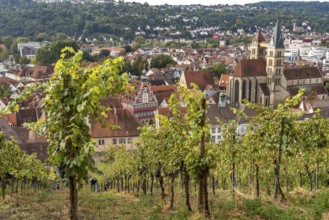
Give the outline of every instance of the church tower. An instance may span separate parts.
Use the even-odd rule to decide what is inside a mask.
[[[265,59],[265,53],[266,49],[263,47],[262,47],[261,43],[265,41],[265,40],[260,31],[257,31],[255,36],[252,40],[251,49],[251,53],[250,58],[253,59]]]
[[[281,29],[279,22],[278,20],[274,29],[273,34],[271,38],[271,40],[267,49],[266,66],[266,70],[268,77],[268,86],[270,90],[270,105],[272,106],[276,104],[276,100],[275,99],[280,97],[275,97],[275,94],[279,92],[282,88],[281,83],[283,75],[284,69],[284,49],[285,51]]]

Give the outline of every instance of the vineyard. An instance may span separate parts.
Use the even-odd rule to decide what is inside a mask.
[[[57,180],[62,190],[52,192],[51,197],[61,196],[69,199],[63,215],[59,214],[61,218],[67,219],[90,218],[93,212],[103,213],[97,219],[109,219],[103,216],[112,205],[116,208],[121,199],[128,202],[122,206],[133,206],[125,218],[123,214],[120,219],[158,219],[165,218],[183,219],[194,218],[225,219],[229,218],[300,219],[319,219],[328,217],[329,207],[329,196],[327,188],[329,184],[329,154],[327,129],[329,121],[318,112],[309,117],[292,110],[302,100],[303,90],[275,108],[261,106],[246,102],[246,106],[254,113],[252,117],[234,109],[235,113],[249,122],[246,134],[240,136],[237,130],[238,122],[232,121],[221,124],[222,138],[219,144],[214,144],[210,137],[210,128],[206,116],[208,104],[205,95],[195,87],[191,90],[179,86],[178,93],[169,97],[169,115],[157,115],[155,124],[142,126],[137,150],[128,150],[123,146],[111,147],[97,163],[93,164],[94,143],[89,132],[86,118],[91,117],[101,121],[107,109],[98,103],[101,98],[120,93],[130,89],[126,75],[117,75],[122,65],[122,59],[109,60],[100,66],[84,68],[80,67],[83,52],[75,52],[67,47],[55,68],[56,73],[49,82],[29,87],[17,100],[23,99],[35,91],[42,91],[46,96],[43,108],[47,118],[25,126],[46,137],[50,144],[48,166],[22,152],[15,141],[6,139],[4,135],[0,135],[0,179],[2,186],[3,200],[6,192],[15,193],[20,192],[26,196],[15,195],[11,198],[33,199],[32,187],[38,198],[43,191],[47,196],[53,185],[53,180],[50,176],[50,166],[59,168]],[[12,200],[5,201],[0,208],[8,216],[8,205]],[[92,190],[101,192],[87,192],[87,184],[92,179]],[[17,103],[11,103],[8,107],[17,111]],[[107,204],[109,197],[118,201]],[[137,211],[141,212],[139,216],[129,215]],[[58,206],[48,212],[64,208]],[[78,190],[82,192],[81,199],[78,195]],[[48,203],[56,203],[56,198]],[[103,201],[101,206],[97,198]],[[90,211],[85,210],[89,204]]]
[[[202,93],[180,88],[180,96],[187,105],[187,109],[182,108],[179,100],[174,94],[169,101],[172,117],[158,116],[160,127],[146,126],[142,128],[141,142],[138,150],[130,151],[123,147],[113,148],[107,154],[102,162],[97,165],[98,171],[93,173],[93,177],[104,183],[104,187],[133,194],[137,197],[152,194],[155,187],[159,188],[162,202],[168,201],[170,210],[181,209],[174,202],[178,185],[184,189],[185,209],[191,211],[200,211],[210,218],[209,196],[210,192],[214,195],[218,190],[230,191],[231,200],[271,197],[277,202],[286,203],[290,193],[298,189],[313,192],[328,187],[328,153],[326,129],[328,121],[322,118],[320,114],[315,114],[307,120],[302,120],[302,116],[290,111],[301,99],[302,91],[295,97],[286,100],[286,102],[275,109],[255,105],[247,102],[247,106],[255,111],[256,115],[250,119],[250,124],[247,133],[243,136],[237,135],[237,123],[233,121],[222,125],[223,138],[218,145],[212,144],[210,140],[210,127],[205,123],[204,116],[205,109],[202,104],[203,97]],[[191,192],[196,193],[197,200],[193,208],[191,202]],[[329,198],[325,198],[324,205],[329,207]],[[247,117],[238,112],[243,117]]]

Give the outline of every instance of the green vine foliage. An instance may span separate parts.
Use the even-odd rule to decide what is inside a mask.
[[[41,183],[46,183],[48,179],[48,175],[49,171],[46,166],[46,165],[42,163],[39,159],[37,159],[35,154],[29,155],[25,152],[20,149],[18,144],[16,140],[12,137],[9,139],[7,139],[4,133],[0,131],[0,181],[4,181],[6,182],[10,180],[30,180],[34,179]]]
[[[48,82],[42,83],[37,83],[25,89],[16,100],[8,105],[8,110],[18,111],[18,102],[27,98],[37,91],[45,93],[45,97],[43,105],[43,111],[44,117],[35,123],[30,123],[25,126],[30,129],[46,137],[49,142],[49,158],[53,166],[63,166],[65,177],[73,177],[80,188],[88,178],[88,170],[93,166],[92,157],[94,153],[94,141],[91,137],[88,124],[92,117],[102,123],[102,117],[107,117],[105,111],[110,109],[100,104],[99,100],[110,95],[114,95],[129,89],[127,82],[128,78],[127,74],[118,75],[123,64],[123,58],[111,59],[106,60],[103,64],[86,68],[81,68],[82,51],[75,52],[72,48],[67,47],[62,50],[61,59],[57,61],[55,68],[55,73]]]
[[[55,70],[55,74],[50,81],[46,83],[44,92],[46,96],[44,101],[43,110],[47,117],[47,120],[41,120],[32,126],[40,133],[45,135],[50,143],[49,150],[50,158],[55,165],[63,164],[65,176],[74,176],[80,186],[88,177],[88,171],[92,165],[92,158],[94,151],[94,142],[91,137],[89,130],[88,123],[91,117],[101,121],[101,115],[105,114],[106,107],[99,104],[99,100],[104,97],[124,91],[126,87],[127,75],[118,76],[122,63],[122,58],[111,60],[107,60],[101,65],[89,68],[81,68],[80,63],[83,55],[82,51],[76,52],[71,48],[66,48],[62,50],[61,59],[56,63]],[[75,55],[66,59],[66,55],[68,52]]]

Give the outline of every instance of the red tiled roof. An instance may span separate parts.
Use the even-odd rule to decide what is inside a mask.
[[[284,75],[287,80],[302,79],[317,78],[321,78],[322,76],[319,70],[315,67],[300,67],[298,68],[286,68],[284,71]]]
[[[39,79],[50,78],[51,76],[54,72],[54,67],[52,66],[36,66],[32,67],[26,67],[21,70],[18,74],[18,76],[25,77],[30,77],[35,79]]]
[[[7,113],[9,114],[5,114],[1,117],[7,124],[11,123],[13,127],[17,127],[17,118],[16,113]]]
[[[24,143],[20,145],[20,148],[25,151],[29,154],[36,153],[38,159],[42,160],[42,161],[46,160],[48,156],[47,149],[47,148],[49,144],[46,142],[38,142],[34,143]]]
[[[199,89],[203,91],[207,86],[208,85],[214,86],[214,81],[213,77],[209,71],[191,71],[183,73],[185,74],[186,83],[189,89],[190,87],[191,89],[191,84],[193,83],[197,85],[199,88]]]
[[[127,109],[114,109],[111,111],[106,112],[108,115],[108,117],[103,119],[105,123],[105,127],[102,127],[100,123],[92,118],[91,127],[91,133],[93,138],[100,138],[123,137],[135,137],[139,136],[140,132],[137,128],[141,125],[140,124]],[[119,126],[119,128],[117,129],[111,129],[110,126]]]
[[[222,74],[220,79],[219,82],[219,87],[224,88],[226,88],[229,75],[227,74]]]
[[[325,95],[329,93],[327,91],[322,84],[312,84],[310,85],[302,85],[288,86],[287,89],[289,92],[291,96],[297,95],[299,90],[302,89],[306,90],[304,91],[306,92],[302,95],[306,96],[310,95],[312,92],[316,92],[316,94],[321,95]]]
[[[176,86],[174,85],[163,85],[159,86],[151,86],[150,89],[154,94],[159,93],[165,92],[169,92],[172,91],[172,92],[176,90]]]
[[[12,84],[10,85],[17,85],[18,83],[18,81],[8,77],[3,76],[5,77],[0,77],[0,84],[4,84],[8,85]]]
[[[168,116],[167,117],[169,118],[174,116],[173,114],[168,107],[166,108],[158,108],[158,115]],[[181,107],[182,112],[183,114],[187,114],[187,108],[185,107]]]
[[[240,60],[236,66],[232,75],[235,77],[243,77],[262,76],[267,76],[266,71],[266,61],[262,59],[254,59],[252,60]]]

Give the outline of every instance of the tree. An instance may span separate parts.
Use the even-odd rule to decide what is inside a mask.
[[[18,43],[26,43],[28,42],[28,38],[24,37],[18,37],[10,46],[10,54],[19,55],[18,47]]]
[[[155,57],[151,60],[151,68],[164,68],[172,64],[175,64],[176,63],[172,58],[170,55],[161,54]]]
[[[124,45],[125,52],[128,53],[132,52],[132,47],[130,45],[126,45],[125,47]]]
[[[9,98],[11,96],[12,92],[12,91],[9,85],[3,84],[1,84],[0,87],[0,97],[3,98]]]
[[[14,41],[12,37],[10,36],[4,36],[3,38],[2,36],[1,42],[5,45],[7,49],[9,49],[11,45]]]
[[[19,63],[24,65],[25,64],[29,64],[30,62],[30,60],[26,57],[28,56],[24,56],[19,58]]]
[[[57,34],[53,37],[53,41],[64,41],[68,39],[68,36],[64,33],[55,33]]]
[[[109,57],[111,53],[111,51],[106,49],[101,49],[100,53],[99,53],[98,57],[102,59],[105,58]]]
[[[142,75],[143,70],[148,70],[148,61],[144,58],[141,56],[137,56],[132,63],[131,68],[131,70],[132,74],[140,76]]]
[[[141,36],[137,36],[136,38],[135,36],[134,43],[132,45],[132,49],[135,50],[136,50],[142,47],[143,44],[145,44],[145,38]]]
[[[5,60],[9,57],[9,52],[7,48],[0,48],[0,62],[4,61]]]
[[[64,41],[55,41],[43,47],[37,51],[36,56],[37,63],[40,65],[52,64],[56,62],[60,57],[61,53],[61,50],[66,47],[70,47],[74,49],[74,51],[77,51],[79,48],[78,44],[75,41],[71,40],[66,40]]]
[[[220,76],[226,72],[225,64],[224,66],[224,64],[219,62],[216,62],[212,64],[210,68],[209,66],[209,71],[214,75],[219,78],[222,77]]]
[[[101,114],[105,116],[106,107],[99,103],[100,98],[103,98],[110,94],[114,95],[125,90],[128,77],[125,75],[120,76],[117,74],[122,64],[122,58],[111,60],[107,60],[101,65],[91,68],[81,68],[80,63],[83,55],[82,51],[75,52],[73,48],[66,48],[62,50],[61,59],[57,61],[55,68],[55,75],[47,82],[37,87],[44,91],[45,97],[43,113],[47,115],[47,119],[33,123],[28,127],[45,136],[49,142],[49,148],[50,159],[54,165],[63,167],[65,178],[68,182],[70,193],[70,219],[77,219],[77,198],[78,189],[82,187],[82,184],[88,180],[88,171],[92,166],[92,157],[94,150],[94,142],[91,137],[87,123],[92,117],[101,122]],[[25,96],[36,90],[35,86],[26,90]]]
[[[36,35],[36,39],[39,43],[40,42],[44,41],[48,39],[48,37],[47,33],[39,33]]]

